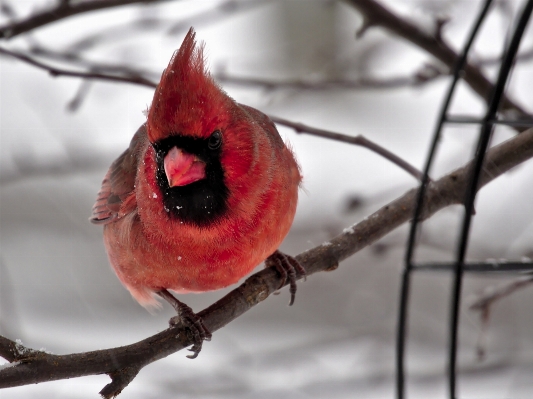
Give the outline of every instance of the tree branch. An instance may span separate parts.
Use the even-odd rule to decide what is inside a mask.
[[[481,314],[482,320],[487,321],[489,316],[490,307],[496,302],[520,289],[524,288],[529,285],[533,284],[533,277],[529,276],[528,277],[517,279],[511,282],[496,288],[492,287],[480,295],[473,304],[470,305],[470,310],[479,311]]]
[[[363,15],[365,20],[363,25],[366,29],[373,26],[380,26],[409,41],[431,54],[451,69],[457,60],[458,56],[454,50],[446,44],[438,34],[429,34],[412,23],[399,17],[378,3],[374,0],[345,0],[346,3],[358,9]],[[107,8],[138,3],[156,3],[170,0],[93,0],[72,4],[68,1],[60,1],[55,7],[35,14],[27,19],[0,27],[0,37],[9,38],[56,21],[78,14]],[[476,91],[487,102],[492,89],[492,84],[483,74],[479,68],[471,63],[466,63],[464,80]],[[521,117],[529,114],[507,97],[502,101],[502,111],[514,111]],[[230,10],[241,3],[235,1],[229,1],[223,4],[222,11]],[[387,84],[398,84],[398,82],[390,82]],[[126,81],[132,81],[126,77]]]
[[[0,47],[0,54],[4,54],[13,57],[38,68],[47,71],[52,76],[64,76],[81,78],[86,79],[92,79],[116,82],[130,83],[148,87],[155,88],[157,84],[141,76],[135,74],[131,74],[128,76],[124,76],[112,75],[95,72],[82,72],[57,68],[43,63],[29,56],[16,51],[6,49]]]
[[[529,48],[520,52],[516,55],[515,60],[518,63],[531,61],[533,58],[533,48]],[[485,57],[476,61],[477,64],[483,66],[497,65],[501,63],[502,59],[501,55],[496,57]]]
[[[268,90],[279,89],[310,90],[347,90],[370,89],[392,89],[406,87],[417,87],[430,82],[447,73],[433,65],[425,64],[417,71],[411,75],[381,78],[363,77],[356,79],[335,79],[312,81],[299,79],[278,81],[259,78],[251,78],[231,76],[224,73],[219,73],[215,74],[215,78],[220,82],[244,86],[257,86]]]
[[[33,43],[28,49],[28,51],[23,53],[19,51],[18,54],[23,54],[31,58],[35,57],[40,58],[44,57],[50,60],[66,63],[70,65],[84,68],[94,72],[104,73],[113,75],[114,74],[139,76],[144,77],[149,80],[148,75],[156,78],[162,74],[142,68],[133,68],[128,65],[122,64],[118,64],[90,61],[84,58],[79,54],[81,50],[75,49],[68,49],[64,51],[55,51],[38,44]]]
[[[432,35],[427,33],[413,23],[396,15],[374,0],[343,0],[348,4],[360,11],[365,19],[364,23],[365,31],[369,27],[380,26],[416,45],[439,60],[451,70],[460,56],[454,50],[437,35]],[[468,62],[464,68],[464,72],[463,80],[487,103],[494,86],[485,76],[478,67]],[[526,116],[529,114],[506,96],[502,100],[501,112],[512,111],[518,116]]]
[[[490,316],[491,307],[497,302],[521,289],[525,288],[533,284],[533,277],[530,276],[517,279],[498,287],[490,287],[483,292],[469,307],[470,310],[480,312],[481,328],[476,349],[478,360],[483,360],[485,356],[485,338],[488,327]]]
[[[406,171],[420,181],[423,174],[413,166],[393,153],[360,135],[356,136],[349,136],[338,133],[315,128],[299,123],[292,122],[281,118],[270,116],[274,122],[290,127],[298,133],[304,133],[365,147],[387,159]],[[5,54],[13,57],[44,70],[49,72],[53,76],[67,76],[88,79],[94,79],[123,82],[142,85],[155,88],[157,84],[125,68],[123,72],[126,76],[111,75],[93,72],[80,72],[53,67],[36,60],[24,54],[10,50],[5,49],[0,47],[0,54]],[[73,105],[76,106],[76,100]],[[119,72],[121,70],[115,69]]]
[[[269,90],[282,89],[305,90],[347,90],[370,89],[392,89],[406,87],[419,87],[447,74],[443,69],[431,64],[424,64],[410,75],[396,76],[380,78],[374,77],[363,77],[356,79],[333,79],[312,81],[303,79],[289,80],[276,80],[233,76],[220,72],[213,75],[218,82],[235,85],[260,87]],[[79,49],[71,49],[61,52],[51,50],[39,45],[32,45],[27,53],[16,52],[32,59],[32,56],[43,57],[80,66],[95,72],[110,74],[118,74],[125,76],[143,77],[148,80],[148,76],[155,76],[159,74],[145,70],[135,69],[125,65],[90,62],[78,55]]]
[[[131,39],[132,35],[146,32],[152,30],[159,30],[164,32],[168,35],[175,35],[187,30],[193,25],[197,30],[199,27],[222,21],[225,19],[238,13],[244,12],[272,1],[273,0],[227,0],[217,4],[214,8],[203,11],[197,13],[178,20],[175,18],[163,18],[160,16],[142,15],[138,19],[120,24],[116,24],[107,28],[99,28],[95,33],[89,34],[71,43],[66,49],[69,53],[76,51],[84,51],[104,42],[116,41],[126,39]]]
[[[192,337],[187,334],[188,330],[178,327],[171,327],[142,341],[122,347],[68,355],[53,355],[29,349],[6,338],[0,336],[0,355],[12,362],[20,362],[0,370],[0,388],[12,387],[36,383],[103,373],[109,374],[113,381],[101,391],[105,398],[116,396],[131,381],[138,371],[148,364],[174,353],[192,344]],[[414,188],[328,242],[300,254],[296,258],[305,269],[308,277],[318,272],[337,268],[339,263],[361,250],[408,221],[412,215],[418,189]],[[282,282],[281,278],[273,268],[267,268],[249,277],[242,285],[199,313],[208,329],[213,333],[240,316],[277,290]],[[517,165],[533,157],[533,129],[530,129],[487,151],[485,167],[480,178],[480,188]],[[472,162],[428,185],[421,218],[425,220],[446,206],[462,203],[473,166]]]
[[[92,1],[80,1],[73,4],[68,1],[59,1],[55,7],[41,11],[21,21],[8,24],[4,26],[0,27],[0,38],[9,39],[21,34],[43,26],[69,17],[83,13],[109,8],[139,3],[157,3],[169,0],[94,0]]]
[[[299,123],[292,122],[282,118],[270,116],[270,119],[275,123],[283,125],[293,129],[296,133],[300,134],[302,133],[333,140],[364,147],[374,152],[395,164],[422,182],[423,174],[419,170],[398,156],[381,146],[367,139],[363,135],[351,136],[312,127]]]

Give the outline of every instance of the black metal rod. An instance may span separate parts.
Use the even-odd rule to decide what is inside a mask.
[[[514,60],[518,51],[519,45],[533,9],[533,0],[529,0],[524,7],[517,25],[504,55],[496,83],[493,90],[485,118],[480,131],[480,136],[474,161],[474,167],[469,187],[466,193],[464,205],[464,215],[461,235],[457,252],[455,272],[452,291],[450,334],[449,355],[449,384],[450,398],[455,399],[457,390],[457,359],[459,312],[464,262],[466,254],[474,204],[485,153],[489,145],[491,135],[494,125],[491,121],[495,119]]]
[[[533,272],[533,263],[529,262],[496,262],[463,263],[463,272],[467,273],[498,274],[521,274],[531,272]],[[412,265],[412,271],[453,271],[456,265],[455,263],[443,263],[434,262],[436,263],[418,264]]]
[[[446,123],[453,124],[482,124],[485,120],[476,117],[464,116],[458,115],[456,116],[448,116],[445,121]],[[500,119],[490,120],[489,122],[495,125],[501,125],[521,127],[529,127],[533,126],[533,120],[516,120]]]
[[[453,78],[444,102],[441,109],[437,125],[430,148],[424,171],[424,175],[418,192],[416,204],[411,224],[405,260],[405,265],[400,292],[397,333],[396,352],[396,377],[397,399],[404,399],[405,391],[405,353],[407,329],[408,307],[410,280],[410,274],[412,270],[412,262],[416,238],[418,220],[420,216],[427,185],[429,180],[429,171],[432,164],[451,100],[462,71],[467,60],[468,54],[481,25],[490,7],[492,0],[486,0],[483,5],[473,27],[461,54],[456,61],[453,72]]]

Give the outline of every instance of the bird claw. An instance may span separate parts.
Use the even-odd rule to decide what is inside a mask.
[[[173,317],[169,320],[169,325],[172,326],[180,325],[189,328],[194,343],[192,347],[188,349],[194,354],[186,356],[191,359],[196,358],[202,349],[203,341],[210,341],[212,337],[211,333],[205,326],[202,318],[192,311],[192,310],[188,305],[181,303],[179,314]]]
[[[296,281],[298,275],[304,276],[304,282],[306,279],[306,272],[302,265],[296,259],[277,250],[265,260],[265,267],[274,267],[282,278],[283,282],[281,283],[279,288],[281,288],[288,282],[290,287],[289,290],[291,298],[288,306],[292,306],[295,300],[295,296],[297,289]]]
[[[203,341],[210,341],[212,337],[211,333],[205,326],[202,318],[195,313],[188,305],[178,300],[166,290],[162,290],[157,293],[170,303],[174,308],[178,314],[169,319],[169,324],[171,327],[178,326],[182,326],[188,328],[192,335],[193,344],[189,351],[193,352],[193,354],[186,357],[193,359],[197,357],[202,348]]]

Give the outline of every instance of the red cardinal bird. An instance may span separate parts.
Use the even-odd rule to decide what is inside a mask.
[[[157,305],[156,294],[171,302],[178,313],[178,321],[198,329],[201,338],[191,349],[196,357],[201,348],[202,340],[210,338],[210,333],[190,308],[172,296],[167,289],[180,293],[201,292],[219,289],[235,283],[268,257],[266,264],[273,266],[291,283],[291,305],[294,299],[296,273],[305,274],[303,268],[293,259],[276,250],[288,232],[294,218],[301,175],[293,154],[285,145],[271,120],[258,110],[237,103],[216,84],[205,68],[202,47],[196,47],[195,32],[191,27],[178,51],[174,54],[158,85],[145,123],[134,135],[129,147],[111,166],[103,181],[91,218],[92,223],[104,224],[104,240],[110,262],[120,280],[138,302],[144,306]]]

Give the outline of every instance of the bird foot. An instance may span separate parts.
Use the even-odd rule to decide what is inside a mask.
[[[305,282],[306,276],[306,272],[302,265],[293,257],[276,250],[276,251],[265,260],[265,267],[274,267],[278,273],[279,273],[283,280],[279,288],[281,288],[288,282],[290,287],[289,290],[291,298],[288,306],[292,306],[294,302],[297,289],[296,281],[298,275],[303,276]]]
[[[175,298],[172,294],[165,289],[158,291],[158,294],[168,302],[176,310],[177,314],[169,320],[169,324],[171,327],[180,325],[189,328],[193,337],[193,346],[188,350],[194,353],[186,357],[193,359],[197,357],[202,348],[203,341],[210,341],[212,337],[211,333],[205,326],[202,318],[195,313],[189,306]]]

